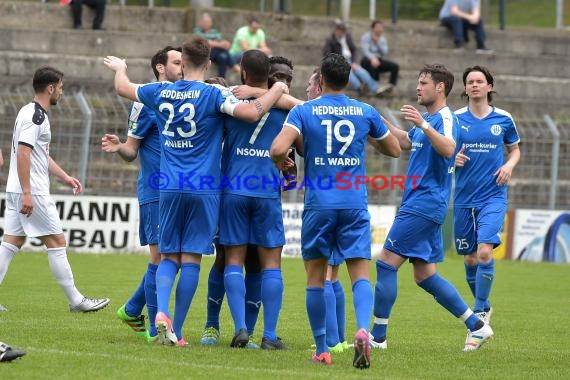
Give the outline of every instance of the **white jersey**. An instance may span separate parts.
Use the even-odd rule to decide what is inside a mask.
[[[30,177],[31,193],[34,195],[49,195],[49,185],[50,185],[48,168],[49,162],[49,146],[51,139],[51,132],[48,117],[45,110],[36,102],[32,102],[23,107],[19,112],[15,123],[11,149],[11,155],[10,166],[6,189],[6,193],[22,193],[21,186],[19,180],[17,166],[17,153],[18,145],[21,144],[28,146],[32,149],[30,157]]]

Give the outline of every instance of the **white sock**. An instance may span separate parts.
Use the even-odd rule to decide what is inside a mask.
[[[16,246],[6,242],[2,242],[0,245],[0,284],[2,283],[12,259],[20,249]]]
[[[67,259],[66,250],[65,246],[60,248],[48,248],[48,259],[50,268],[58,283],[66,295],[71,306],[76,306],[82,301],[84,297],[77,289],[74,284],[73,274],[69,263]]]

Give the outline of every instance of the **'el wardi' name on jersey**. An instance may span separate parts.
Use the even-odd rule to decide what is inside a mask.
[[[379,140],[386,138],[390,133],[376,110],[369,105],[349,98],[345,95],[323,95],[315,99],[294,107],[287,117],[284,125],[296,129],[303,137],[305,165],[305,177],[301,185],[305,190],[305,209],[367,209],[367,193],[366,186],[352,186],[348,189],[343,190],[346,184],[341,182],[337,188],[337,176],[342,172],[353,178],[366,175],[365,162],[365,145],[368,137]],[[307,181],[322,181],[313,185]]]

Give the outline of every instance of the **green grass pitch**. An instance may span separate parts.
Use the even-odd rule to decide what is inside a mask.
[[[0,340],[27,351],[27,356],[17,362],[0,364],[0,379],[145,379],[156,378],[221,379],[294,378],[301,379],[401,378],[542,378],[555,379],[570,378],[570,340],[568,336],[570,305],[570,266],[543,263],[497,262],[497,274],[492,296],[495,313],[492,320],[495,338],[476,352],[462,353],[466,331],[464,325],[441,308],[430,296],[414,285],[409,264],[400,269],[398,298],[390,322],[387,352],[373,351],[372,365],[366,374],[351,367],[352,353],[334,354],[332,367],[317,366],[310,362],[310,346],[313,342],[305,309],[305,277],[302,260],[284,259],[285,296],[277,333],[291,349],[281,352],[271,352],[229,349],[233,326],[227,305],[222,310],[222,340],[220,346],[205,348],[198,344],[205,320],[207,277],[212,261],[211,257],[203,260],[200,283],[184,328],[184,335],[190,346],[184,349],[149,345],[139,339],[117,319],[115,312],[127,299],[137,286],[146,267],[146,257],[141,255],[69,255],[78,288],[89,297],[111,297],[111,305],[97,314],[69,314],[63,294],[51,276],[45,254],[23,253],[16,257],[0,290],[0,302],[11,311],[0,314]],[[455,284],[468,303],[472,303],[465,281],[462,260],[450,255],[439,271]],[[350,287],[344,269],[342,278],[347,296],[347,337],[351,338],[355,329]],[[258,340],[262,327],[262,316],[256,329]],[[371,265],[372,279],[375,280],[375,270]]]

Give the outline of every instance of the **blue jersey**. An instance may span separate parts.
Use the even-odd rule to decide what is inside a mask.
[[[282,128],[288,112],[273,108],[261,118],[259,122],[252,123],[226,116],[226,136],[224,142],[222,164],[223,179],[221,185],[224,191],[228,193],[264,198],[280,198],[280,174],[269,155],[269,150],[273,141]]]
[[[318,98],[296,106],[291,110],[284,124],[293,128],[303,135],[304,147],[305,177],[296,187],[305,190],[305,209],[367,209],[368,203],[366,185],[357,182],[366,176],[365,163],[365,146],[368,136],[378,140],[385,138],[390,133],[376,110],[369,105],[349,98],[345,95],[323,95]]]
[[[140,169],[137,184],[137,192],[139,204],[141,205],[159,200],[159,194],[157,188],[150,185],[148,179],[155,173],[160,171],[160,142],[159,135],[154,113],[149,107],[145,107],[142,103],[135,102],[131,109],[128,122],[128,136],[140,140],[139,151]]]
[[[408,132],[408,137],[412,144],[406,182],[400,210],[421,216],[440,224],[444,222],[447,211],[452,184],[452,176],[454,169],[454,155],[448,159],[438,153],[433,147],[421,128],[415,127]],[[447,106],[432,115],[424,113],[423,117],[437,132],[454,141],[458,139],[458,118]]]
[[[494,107],[491,113],[482,119],[476,117],[465,107],[455,112],[461,125],[459,132],[462,145],[465,149],[464,154],[469,157],[464,166],[456,169],[456,185],[454,197],[454,206],[464,208],[477,207],[485,204],[491,199],[506,203],[507,199],[507,186],[499,186],[496,182],[495,172],[504,164],[504,146],[516,145],[520,140],[514,120],[509,113],[501,109]]]
[[[221,148],[224,123],[224,112],[232,114],[237,101],[234,97],[226,97],[221,88],[198,81],[180,80],[174,83],[164,82],[146,84],[137,89],[137,97],[141,102],[155,111],[160,132],[161,152],[161,160],[160,165],[162,176],[155,184],[162,192],[182,192],[219,193]]]

